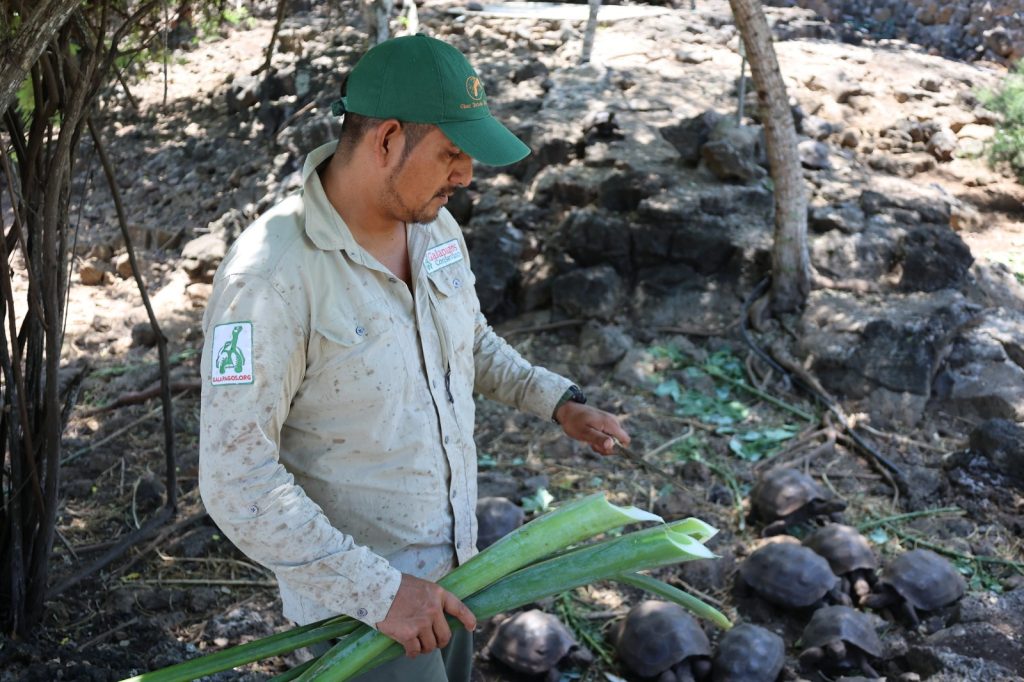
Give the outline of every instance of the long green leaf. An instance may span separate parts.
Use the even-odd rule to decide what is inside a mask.
[[[274,635],[171,666],[132,677],[121,682],[186,682],[252,662],[282,654],[323,641],[347,636],[359,627],[360,623],[346,616],[340,616],[327,619],[311,624],[294,628]]]
[[[720,611],[698,598],[674,586],[649,576],[636,573],[629,573],[616,576],[616,580],[633,586],[662,597],[683,607],[700,617],[710,621],[719,627],[727,630],[732,627],[731,621]]]

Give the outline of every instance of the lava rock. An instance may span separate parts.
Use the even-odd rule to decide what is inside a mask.
[[[557,277],[553,282],[552,300],[555,307],[569,316],[588,319],[611,320],[620,310],[620,304],[624,296],[624,285],[622,280],[611,266],[603,265],[573,271]]]
[[[899,287],[907,291],[936,291],[940,289],[959,287],[974,260],[969,248],[957,234],[947,227],[935,226],[921,226],[910,231],[903,242],[903,272]]]
[[[971,449],[987,458],[998,471],[1024,484],[1024,427],[1005,419],[989,419],[978,426],[970,435],[970,445]]]

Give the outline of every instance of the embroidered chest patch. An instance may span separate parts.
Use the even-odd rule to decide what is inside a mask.
[[[254,383],[252,358],[253,336],[252,323],[247,321],[221,324],[216,326],[213,333],[212,353],[211,384],[216,385],[249,384]]]
[[[452,240],[430,248],[426,252],[423,262],[428,274],[463,260],[463,254],[456,238]]]

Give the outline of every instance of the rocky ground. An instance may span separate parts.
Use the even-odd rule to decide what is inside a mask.
[[[861,526],[884,563],[918,545],[944,553],[967,580],[968,594],[958,604],[929,613],[918,630],[893,617],[876,621],[884,648],[874,667],[889,679],[1012,680],[1024,669],[1021,614],[1024,456],[1018,425],[1024,418],[1024,190],[979,158],[995,121],[977,102],[978,89],[998,84],[1002,66],[948,60],[894,39],[841,43],[836,27],[799,8],[766,8],[779,41],[776,47],[802,133],[801,151],[811,194],[810,245],[816,285],[803,314],[773,321],[743,303],[767,271],[773,207],[752,86],[747,84],[742,125],[735,125],[741,63],[727,2],[714,0],[694,10],[641,6],[599,29],[592,64],[576,66],[581,43],[580,7],[535,7],[510,19],[435,1],[419,8],[423,28],[472,54],[497,113],[532,144],[535,154],[509,170],[478,168],[474,184],[449,206],[466,228],[482,303],[493,321],[527,357],[576,379],[596,403],[621,414],[639,453],[678,481],[671,487],[622,458],[598,458],[560,437],[556,427],[479,402],[480,495],[503,495],[532,510],[597,489],[670,517],[699,516],[722,530],[712,545],[721,558],[666,572],[660,577],[699,593],[739,620],[763,624],[786,638],[790,674],[799,674],[797,641],[809,614],[739,597],[733,589],[736,567],[762,544],[759,523],[748,519],[751,489],[760,475],[782,462],[808,472],[827,494],[846,501],[845,521]],[[249,221],[295,187],[303,153],[338,130],[328,111],[344,69],[366,48],[359,20],[336,9],[302,12],[286,22],[270,79],[255,78],[272,26],[260,16],[174,53],[165,84],[160,63],[104,98],[105,130],[151,295],[173,353],[181,523],[50,603],[46,622],[33,642],[3,640],[1,680],[116,679],[286,628],[269,575],[236,551],[202,513],[196,486],[200,318],[213,270],[230,241]],[[68,365],[87,367],[88,377],[65,441],[64,498],[54,559],[55,581],[81,570],[115,538],[145,521],[162,503],[162,432],[158,404],[131,396],[157,380],[156,357],[105,186],[88,147],[76,185],[81,218],[66,348]],[[562,663],[565,680],[625,674],[605,635],[642,597],[633,590],[599,584],[541,605],[567,622],[596,657],[594,664]],[[895,470],[880,466],[805,392],[767,365],[741,337],[747,319],[751,341],[794,375],[836,398],[845,418]],[[298,661],[294,655],[218,675],[216,679],[265,679]],[[479,656],[479,680],[519,679],[506,668]],[[707,625],[713,644],[723,634]]]

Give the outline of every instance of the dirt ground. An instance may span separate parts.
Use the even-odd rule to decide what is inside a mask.
[[[885,474],[836,430],[807,396],[789,389],[764,371],[734,329],[724,336],[676,336],[643,329],[636,336],[652,354],[650,373],[659,379],[652,390],[615,382],[610,368],[595,369],[585,387],[592,402],[621,415],[639,453],[652,453],[647,462],[679,478],[674,490],[624,458],[600,458],[562,437],[558,428],[478,398],[481,495],[502,494],[535,507],[601,490],[615,502],[651,508],[669,518],[696,515],[722,530],[711,545],[722,558],[662,572],[661,578],[697,593],[732,616],[769,624],[786,633],[791,653],[801,627],[786,614],[742,603],[731,591],[736,564],[761,542],[747,518],[750,488],[766,462],[791,461],[847,502],[846,521],[854,525],[916,511],[920,516],[870,528],[867,535],[883,558],[920,545],[936,547],[952,559],[976,594],[996,595],[1024,586],[1024,496],[996,480],[950,476],[945,463],[966,444],[973,423],[959,416],[931,412],[913,432],[872,431],[875,446],[906,468],[912,485],[910,498],[889,485]],[[0,680],[116,680],[287,629],[271,575],[236,550],[203,512],[197,485],[199,404],[193,384],[198,378],[202,307],[192,303],[176,249],[146,248],[141,254],[149,290],[170,342],[174,378],[182,383],[173,400],[180,504],[177,516],[161,533],[48,603],[46,619],[33,641],[0,640]],[[65,437],[61,508],[52,566],[54,584],[82,570],[123,535],[158,511],[163,499],[163,436],[159,400],[131,402],[129,394],[147,388],[158,379],[155,351],[133,341],[132,328],[145,320],[134,281],[111,275],[104,286],[71,286],[66,347],[67,362],[88,362],[88,376]],[[156,189],[129,202],[132,222],[160,216],[169,232],[214,219],[225,205],[175,191],[174,181],[140,170],[152,154],[198,134],[234,142],[220,105],[229,77],[258,67],[272,24],[258,17],[175,55],[168,67],[166,107],[160,68],[131,86],[141,110],[133,113],[114,98],[110,146],[129,187],[151,182]],[[700,45],[699,34],[681,32],[670,45],[650,27],[663,17],[621,21],[598,35],[595,59],[652,87],[656,77],[691,79],[681,111],[691,116],[713,106],[728,107],[730,81],[739,73],[739,56],[722,46]],[[1002,72],[994,66],[951,62],[888,42],[856,46],[830,41],[791,40],[776,46],[788,82],[805,85],[815,78],[842,77],[881,94],[914,85],[927,75],[969,89],[997,81]],[[962,236],[976,257],[1000,261],[1024,278],[1024,191],[1013,179],[988,169],[980,159],[960,159],[914,180],[936,185],[983,210],[985,220]],[[544,608],[569,622],[597,659],[591,666],[563,665],[562,679],[598,680],[624,674],[607,643],[607,631],[641,598],[636,590],[601,583],[546,602]],[[552,367],[570,365],[578,351],[578,328],[516,334],[525,321],[510,320],[500,327],[529,359]],[[116,241],[99,173],[79,178],[79,187],[94,195],[80,237],[82,258]],[[229,180],[233,168],[214,169],[208,180],[242,210],[262,195],[260,163],[273,164],[273,148],[251,149],[252,174]],[[877,131],[897,116],[910,117],[921,104],[879,96],[849,126]],[[905,653],[927,635],[893,626],[882,637],[892,653],[887,671],[892,680],[909,669]],[[211,677],[218,680],[266,680],[303,660],[300,652]],[[525,680],[480,656],[474,680]],[[713,52],[699,68],[686,69],[665,55],[682,48]],[[443,22],[445,5],[428,2],[421,11],[424,22]],[[715,378],[706,368],[716,367],[749,389]],[[476,640],[480,650],[494,624],[485,624]],[[671,21],[687,21],[686,10],[669,10]],[[491,30],[490,19],[476,18],[483,32]]]

